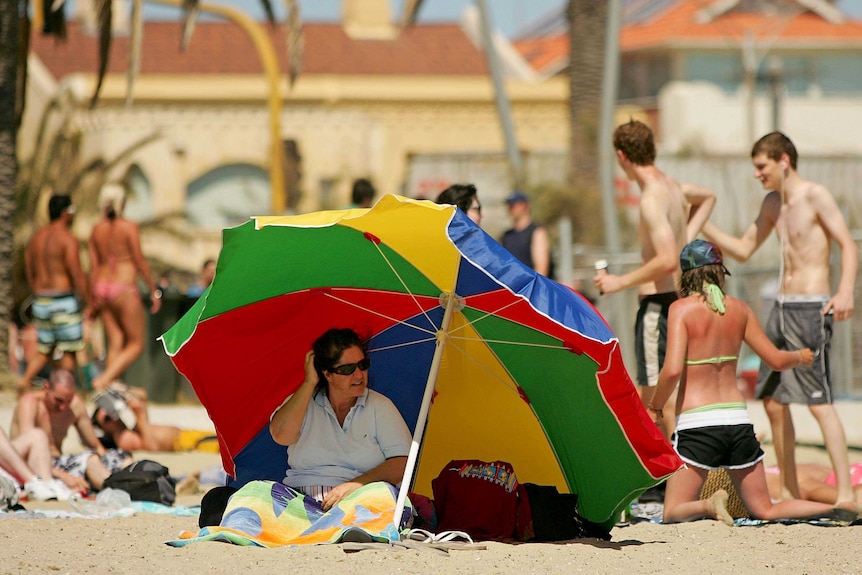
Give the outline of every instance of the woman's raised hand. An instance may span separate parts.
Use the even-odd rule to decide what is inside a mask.
[[[306,353],[305,360],[305,383],[314,386],[318,385],[319,377],[317,371],[314,366],[314,350],[310,350]]]

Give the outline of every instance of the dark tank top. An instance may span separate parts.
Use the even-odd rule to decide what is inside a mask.
[[[531,246],[533,233],[537,226],[534,222],[525,228],[519,231],[512,229],[505,232],[502,238],[501,243],[504,247],[523,263],[531,268],[534,268],[531,252]]]

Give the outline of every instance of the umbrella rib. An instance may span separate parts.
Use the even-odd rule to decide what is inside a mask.
[[[502,306],[495,310],[489,312],[485,312],[484,314],[474,319],[469,321],[462,326],[459,326],[458,331],[463,330],[486,318],[491,316],[495,316],[501,311],[518,303],[517,301],[512,301]]]
[[[382,347],[376,347],[369,350],[369,354],[370,353],[389,350],[402,347],[420,344],[425,343],[436,340],[436,337],[430,337],[424,339],[405,342]]]
[[[484,338],[473,338],[461,336],[450,336],[450,339],[456,339],[464,341],[476,341],[481,342],[503,344],[526,347],[545,348],[549,349],[566,350],[567,348],[563,345],[553,345],[536,343],[522,342],[518,342],[506,340],[499,340]]]
[[[426,319],[431,326],[435,325],[425,309],[423,307],[416,298],[414,293],[410,289],[397,270],[383,251],[381,247],[377,242],[373,242],[378,251],[379,254],[390,268],[407,293],[416,304],[421,313]],[[429,331],[427,333],[435,333]]]
[[[496,380],[505,387],[514,392],[518,391],[512,388],[512,386],[491,371],[486,365],[475,358],[465,351],[465,349],[458,345],[450,338],[449,343],[471,361],[478,366],[491,377]],[[462,340],[467,340],[470,338],[458,338]],[[483,340],[475,340],[479,342]]]
[[[388,320],[400,325],[406,326],[430,335],[436,337],[436,332],[414,325],[402,320],[383,314],[377,311],[364,306],[360,306],[354,302],[336,296],[331,293],[327,293],[326,296],[347,305]],[[433,326],[433,323],[423,310],[423,314]],[[418,301],[414,297],[413,299],[418,305]]]
[[[564,345],[556,345],[538,344],[522,342],[517,342],[502,340],[493,340],[485,338],[473,338],[453,335],[454,331],[450,333],[450,338],[459,339],[467,341],[480,341],[529,347],[537,347],[555,349],[566,349]],[[517,301],[512,301],[491,312],[486,312],[482,315],[458,327],[457,331],[461,331],[471,326],[488,317],[495,316],[501,311],[518,303]]]

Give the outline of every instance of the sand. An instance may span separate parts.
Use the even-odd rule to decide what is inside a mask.
[[[453,551],[446,555],[430,551],[393,548],[346,553],[339,545],[263,549],[208,542],[177,549],[164,544],[184,530],[197,530],[197,518],[140,513],[132,517],[101,519],[0,519],[0,573],[106,573],[117,574],[182,573],[233,574],[250,571],[256,574],[311,573],[356,573],[361,575],[431,573],[442,575],[469,573],[497,574],[548,573],[619,573],[627,575],[653,573],[862,573],[862,528],[772,524],[758,527],[729,527],[712,520],[673,525],[639,523],[612,529],[612,541],[582,540],[553,544],[517,544],[487,543],[487,550]],[[185,454],[139,452],[138,457],[158,460],[169,467],[174,475],[181,476],[219,462],[216,455],[199,453]],[[207,421],[202,407],[157,407],[154,412],[161,421],[181,416],[181,426],[194,421],[196,428]],[[806,446],[799,450],[798,461],[829,463],[824,450]],[[66,502],[24,503],[28,509],[72,509]],[[0,394],[0,424],[8,430],[9,395]],[[177,497],[179,505],[193,505],[200,502],[201,493]],[[862,461],[862,451],[852,450],[851,462]],[[774,461],[771,446],[766,446],[768,465]]]

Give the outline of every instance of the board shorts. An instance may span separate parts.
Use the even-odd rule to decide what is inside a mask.
[[[731,408],[718,408],[712,405],[703,410],[694,410],[681,413],[677,419],[677,426],[672,438],[672,445],[682,460],[688,465],[707,470],[715,470],[721,467],[732,469],[743,469],[753,466],[763,459],[765,455],[756,436],[748,413],[743,404],[731,404]]]
[[[44,355],[50,355],[55,348],[65,352],[76,352],[85,349],[85,343],[83,339],[82,316],[79,302],[72,293],[50,295],[35,295],[32,304],[32,312],[37,333],[37,350]]]
[[[62,455],[53,459],[53,466],[76,477],[80,477],[84,478],[86,475],[87,464],[90,458],[96,453],[90,449],[79,453]],[[129,451],[118,449],[110,449],[99,458],[103,464],[108,470],[112,474],[122,469],[124,462],[133,456]]]
[[[645,296],[640,300],[635,327],[635,337],[637,365],[637,382],[639,386],[646,386],[653,387],[657,385],[658,377],[664,362],[667,336],[667,318],[670,305],[679,298],[675,291]]]
[[[833,329],[833,317],[822,313],[823,306],[830,300],[829,296],[786,296],[776,301],[770,313],[765,329],[766,335],[777,348],[790,351],[809,347],[814,353],[814,363],[810,366],[801,366],[780,372],[771,370],[765,363],[761,363],[755,395],[758,400],[768,396],[783,404],[805,404],[810,405],[831,404],[833,400],[830,376],[830,354]]]

